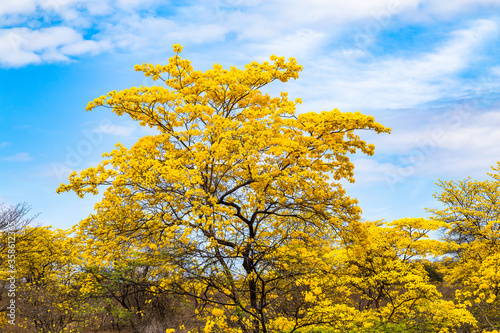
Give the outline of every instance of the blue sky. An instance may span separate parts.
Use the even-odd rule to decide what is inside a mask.
[[[69,173],[99,163],[102,153],[112,150],[117,141],[130,146],[140,137],[151,132],[126,118],[117,116],[103,108],[85,113],[87,102],[112,90],[153,83],[132,69],[136,63],[165,63],[172,54],[172,44],[183,44],[183,57],[190,59],[196,69],[207,69],[214,63],[241,66],[253,60],[266,61],[271,54],[294,58],[305,67],[298,80],[269,87],[268,92],[288,91],[292,98],[301,97],[304,102],[299,112],[324,110],[361,111],[394,130],[391,135],[377,135],[363,131],[362,137],[377,146],[375,156],[353,155],[356,183],[346,185],[351,196],[358,197],[366,220],[427,216],[424,208],[439,206],[432,196],[439,188],[434,184],[439,180],[459,180],[468,177],[483,179],[500,157],[500,0],[353,0],[349,1],[313,0],[225,0],[211,1],[103,0],[17,0],[0,2],[0,203],[28,202],[44,225],[67,228],[89,215],[99,196],[80,199],[72,193],[55,194],[56,187],[66,180]]]

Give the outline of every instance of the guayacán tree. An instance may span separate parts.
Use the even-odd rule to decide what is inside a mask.
[[[499,298],[500,286],[500,162],[490,175],[493,179],[479,181],[468,178],[462,181],[442,181],[438,184],[443,191],[435,196],[446,207],[442,209],[430,209],[436,219],[443,221],[446,225],[445,234],[448,240],[457,244],[446,266],[445,277],[448,283],[460,286],[456,293],[457,299],[467,305],[478,321],[479,330],[496,330],[500,325],[500,302]]]
[[[84,288],[88,283],[88,275],[82,271],[81,250],[77,241],[71,234],[70,230],[53,230],[49,227],[37,227],[25,226],[15,233],[15,242],[8,238],[1,240],[0,246],[11,250],[15,249],[14,256],[8,251],[0,252],[0,279],[3,285],[0,295],[0,332],[12,329],[16,326],[30,332],[74,332],[91,331],[95,332],[119,320],[119,314],[115,310],[120,306],[105,294],[95,298],[88,297]],[[15,318],[5,316],[4,312],[9,313],[8,305],[11,299],[15,299],[16,313]],[[29,207],[23,204],[15,207]],[[14,243],[14,247],[8,246]]]
[[[340,247],[338,257],[343,257],[346,271],[345,283],[357,310],[361,312],[365,326],[374,332],[382,332],[389,327],[399,326],[405,332],[435,332],[465,325],[474,326],[475,320],[463,305],[444,300],[430,279],[424,265],[426,258],[436,258],[449,251],[450,245],[446,242],[429,238],[429,233],[443,227],[445,222],[420,218],[405,218],[386,223],[378,221],[372,222],[356,223],[351,229],[352,238],[350,243]]]
[[[7,252],[0,253],[1,262],[0,267],[0,279],[4,281],[13,276],[15,277],[15,290],[11,296],[16,298],[17,316],[16,320],[18,325],[37,332],[57,332],[70,331],[69,325],[77,320],[79,306],[83,304],[78,298],[78,289],[74,283],[77,266],[72,248],[72,239],[67,236],[68,232],[61,230],[51,230],[47,227],[33,227],[27,226],[16,233],[15,256],[13,260],[9,260]],[[11,261],[15,268],[12,270]]]
[[[260,90],[274,81],[286,82],[297,77],[302,68],[294,59],[271,56],[270,62],[252,62],[243,69],[225,69],[217,64],[205,72],[193,70],[190,61],[180,58],[181,46],[174,45],[175,54],[166,65],[138,64],[135,69],[162,83],[151,87],[142,86],[109,93],[88,103],[87,110],[102,106],[157,130],[157,134],[143,137],[129,149],[120,144],[97,166],[70,175],[68,184],[59,185],[58,192],[73,191],[81,197],[88,193],[97,194],[101,185],[104,189],[104,197],[96,206],[95,212],[78,225],[78,237],[86,244],[88,265],[107,269],[121,259],[134,258],[150,261],[162,275],[160,287],[195,299],[201,306],[200,315],[207,318],[205,332],[271,332],[285,326],[291,331],[309,327],[319,322],[327,326],[351,320],[352,310],[332,299],[323,299],[312,312],[305,305],[314,301],[310,290],[315,279],[320,286],[323,264],[332,244],[340,242],[350,223],[359,219],[360,210],[355,199],[348,197],[339,181],[343,179],[353,182],[353,167],[348,155],[360,151],[369,155],[374,154],[374,146],[361,140],[355,130],[372,130],[378,133],[387,133],[391,130],[375,122],[373,117],[358,113],[333,111],[295,113],[301,99],[289,100],[286,92],[274,98]],[[308,261],[308,250],[316,259]]]

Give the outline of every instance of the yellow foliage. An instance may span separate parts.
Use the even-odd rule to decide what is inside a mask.
[[[500,321],[500,304],[497,298],[499,292],[500,274],[500,185],[499,168],[492,168],[497,174],[490,174],[494,180],[479,181],[468,178],[460,182],[442,181],[438,184],[443,188],[441,193],[436,195],[437,199],[445,205],[445,209],[434,209],[430,210],[435,217],[446,224],[447,240],[457,244],[444,269],[448,283],[461,286],[456,293],[457,300],[468,306],[469,310],[475,314],[479,321],[478,325],[480,329],[486,329],[491,327],[491,323]]]
[[[474,324],[474,320],[463,306],[444,301],[424,269],[424,257],[436,258],[460,246],[428,238],[428,233],[449,225],[440,215],[435,219],[408,218],[389,222],[359,222],[360,211],[356,200],[347,196],[339,180],[355,181],[349,155],[358,151],[370,155],[374,153],[374,146],[361,140],[355,131],[364,129],[386,134],[391,131],[360,112],[323,111],[297,114],[296,108],[301,99],[289,99],[287,92],[273,98],[260,89],[274,81],[286,82],[297,77],[302,68],[294,59],[271,56],[270,61],[249,63],[244,69],[224,68],[218,64],[204,72],[194,70],[189,61],[181,58],[181,45],[174,45],[175,54],[166,65],[139,64],[134,68],[161,83],[152,87],[137,87],[111,92],[90,102],[87,111],[103,105],[119,115],[126,114],[143,126],[154,128],[157,133],[142,138],[129,149],[118,143],[99,165],[71,175],[68,184],[61,184],[57,192],[73,191],[78,195],[95,194],[104,186],[103,199],[96,205],[95,212],[73,229],[85,248],[83,255],[89,265],[102,268],[140,262],[148,263],[158,287],[194,297],[203,305],[197,316],[205,322],[201,332],[294,331],[305,332],[319,327],[338,332],[364,332],[399,322],[413,328],[431,327],[433,331],[443,331],[464,323]],[[98,288],[89,281],[88,291]]]
[[[163,83],[150,87],[143,86],[111,92],[90,102],[87,111],[103,105],[119,115],[126,114],[143,126],[154,128],[157,133],[142,138],[129,149],[118,143],[99,165],[70,175],[68,184],[60,184],[58,192],[73,191],[78,195],[97,194],[99,186],[105,186],[104,197],[95,207],[95,212],[73,229],[86,248],[83,254],[88,265],[101,268],[135,260],[148,262],[160,278],[159,285],[165,288],[175,287],[180,292],[197,297],[209,306],[201,315],[206,322],[204,332],[238,332],[270,325],[285,328],[290,324],[289,315],[277,310],[286,305],[299,324],[308,327],[318,321],[335,322],[345,313],[344,324],[353,320],[355,311],[342,303],[346,297],[335,291],[331,297],[323,297],[325,279],[334,277],[337,270],[326,261],[332,243],[337,242],[350,223],[358,219],[360,210],[355,199],[349,198],[338,181],[344,179],[353,182],[353,165],[347,155],[358,151],[372,155],[375,147],[365,142],[356,134],[356,130],[372,130],[378,133],[387,133],[391,130],[375,122],[372,116],[336,110],[296,114],[296,107],[300,99],[291,100],[285,92],[274,98],[260,90],[274,81],[286,82],[297,77],[302,68],[293,58],[271,56],[270,61],[252,62],[241,69],[233,67],[226,69],[217,64],[205,72],[194,70],[189,61],[181,58],[182,46],[175,44],[173,56],[166,65],[143,64],[135,66],[136,70]],[[95,287],[90,280],[85,290],[89,292]],[[290,288],[297,288],[296,293],[287,293]],[[304,307],[303,299],[313,310]]]

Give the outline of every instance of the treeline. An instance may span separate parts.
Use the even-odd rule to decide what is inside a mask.
[[[500,325],[500,301],[497,297],[500,288],[500,178],[497,172],[492,180],[482,181],[440,182],[442,192],[435,196],[446,208],[431,210],[433,218],[408,218],[387,223],[380,221],[353,221],[343,233],[329,239],[316,238],[314,243],[301,241],[312,233],[300,235],[299,230],[290,230],[290,242],[274,249],[265,249],[266,255],[261,258],[266,264],[257,277],[262,283],[257,292],[257,301],[268,303],[255,306],[264,310],[267,332],[494,332]],[[77,230],[53,230],[48,227],[32,227],[33,218],[27,218],[28,205],[2,206],[0,221],[3,228],[1,245],[3,290],[0,299],[3,330],[19,332],[164,332],[169,329],[176,332],[243,332],[241,321],[250,327],[249,332],[258,332],[251,328],[253,319],[246,310],[254,301],[247,285],[248,276],[238,275],[239,267],[225,267],[217,264],[215,250],[214,261],[194,262],[189,256],[189,246],[183,249],[187,257],[177,257],[150,240],[146,246],[124,243],[116,258],[100,258],[113,252],[105,248],[88,246],[90,239],[83,240],[76,235]],[[15,226],[15,325],[8,324],[9,285],[8,234],[5,225]],[[190,265],[202,265],[197,276],[187,274]],[[428,234],[439,230],[444,238],[438,240]],[[229,273],[233,280],[227,281]]]

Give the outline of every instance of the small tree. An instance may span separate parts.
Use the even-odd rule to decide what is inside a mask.
[[[47,227],[28,227],[18,232],[16,240],[16,255],[15,259],[16,265],[16,305],[18,313],[18,319],[27,318],[30,326],[38,332],[58,332],[69,331],[70,325],[78,319],[78,309],[80,305],[78,288],[75,284],[75,274],[77,270],[76,260],[71,238],[67,237],[68,232],[60,230],[51,230]],[[2,272],[9,272],[7,253],[1,253],[2,262],[1,266]],[[2,280],[7,278],[2,274]]]
[[[85,267],[83,274],[86,283],[84,297],[87,301],[106,302],[107,313],[113,313],[111,326],[120,327],[129,327],[135,332],[143,332],[157,326],[163,333],[168,326],[186,324],[186,320],[190,320],[189,315],[194,318],[194,311],[185,306],[179,297],[170,293],[159,285],[162,275],[156,275],[158,271],[157,267],[151,266],[151,262],[141,262],[130,258],[126,260],[121,260],[108,267]]]
[[[449,283],[459,285],[455,295],[458,300],[469,306],[470,311],[475,315],[480,329],[496,330],[500,329],[500,302],[499,298],[500,290],[500,162],[498,167],[492,169],[496,172],[489,175],[494,179],[480,181],[469,178],[459,182],[449,181],[441,181],[438,185],[442,188],[442,192],[436,195],[437,199],[445,205],[445,209],[430,209],[435,217],[446,223],[445,235],[447,239],[458,244],[446,267],[445,279]]]
[[[13,241],[11,242],[15,242],[16,235],[20,231],[27,226],[31,224],[35,221],[39,214],[36,214],[32,216],[29,216],[29,212],[31,211],[31,207],[26,203],[20,203],[16,205],[12,205],[0,204],[0,253],[3,253],[8,247],[9,242],[8,237],[10,236]],[[17,235],[18,239],[21,235]]]
[[[14,276],[15,279],[19,278],[16,273],[17,268],[16,259],[21,252],[17,244],[21,241],[27,241],[33,238],[31,233],[26,231],[27,226],[33,223],[36,219],[38,215],[28,216],[31,208],[27,203],[21,203],[16,205],[12,205],[0,204],[0,256],[2,260],[0,267],[0,282],[2,285],[0,292],[0,312],[2,315],[0,318],[0,327],[7,325],[7,317],[2,314],[9,311],[6,306],[9,306],[10,299],[14,299],[15,291],[12,289],[18,284],[10,279]],[[12,325],[14,321],[14,317],[10,317]]]
[[[388,223],[376,222],[367,222],[357,225],[352,232],[352,242],[339,250],[346,264],[346,283],[358,310],[361,312],[365,325],[370,327],[367,331],[382,332],[391,327],[400,328],[402,332],[435,332],[457,328],[464,324],[472,325],[476,322],[472,315],[461,306],[443,300],[435,285],[430,280],[423,261],[426,258],[435,258],[445,253],[449,247],[449,243],[429,238],[428,234],[443,226],[444,222],[419,218],[405,218]]]

